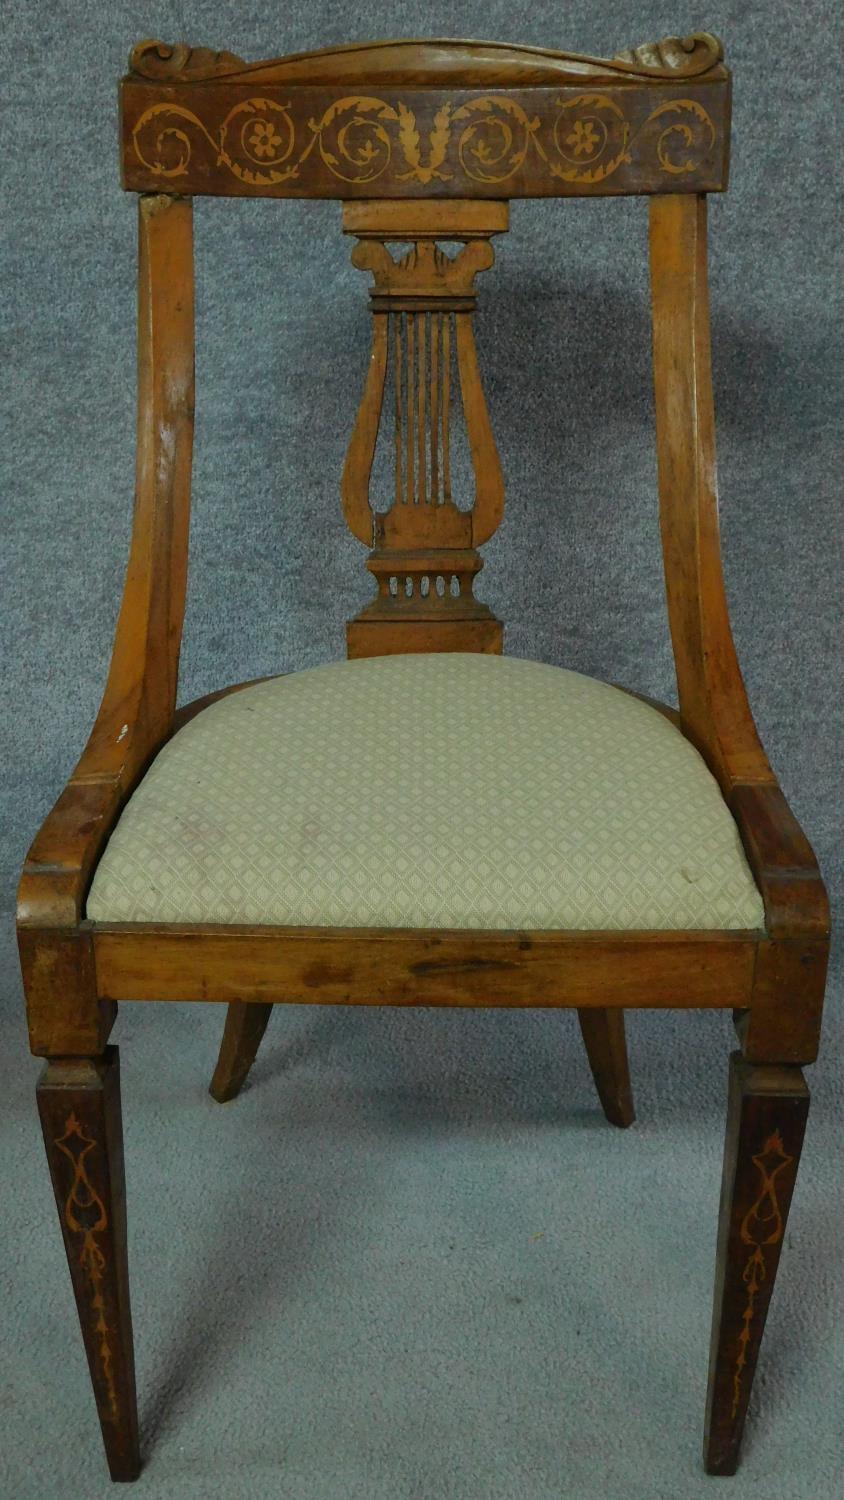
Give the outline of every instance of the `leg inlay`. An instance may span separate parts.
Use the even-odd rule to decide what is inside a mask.
[[[799,1068],[747,1064],[737,1052],[731,1060],[728,1117],[721,1204],[706,1427],[705,1462],[710,1474],[735,1473],[757,1360],[779,1262],[808,1112],[809,1094]]]
[[[98,1340],[98,1357],[109,1413],[114,1418],[117,1413],[117,1395],[114,1379],[114,1359],[103,1291],[103,1279],[107,1266],[106,1253],[99,1239],[109,1227],[108,1215],[102,1199],[88,1176],[86,1158],[98,1145],[93,1136],[87,1134],[72,1110],[67,1117],[62,1135],[55,1138],[54,1144],[67,1157],[73,1172],[64,1205],[64,1222],[68,1232],[74,1239],[78,1264],[88,1284],[94,1327]]]
[[[738,1342],[738,1351],[733,1379],[733,1398],[731,1416],[736,1417],[742,1398],[742,1375],[747,1362],[757,1295],[768,1276],[764,1248],[779,1245],[783,1235],[784,1223],[778,1200],[776,1179],[796,1158],[785,1152],[779,1131],[775,1131],[766,1141],[762,1151],[751,1158],[761,1178],[758,1196],[740,1224],[741,1243],[752,1247],[741,1277],[747,1287],[747,1298],[742,1316],[742,1329]]]
[[[101,1058],[52,1061],[46,1067],[37,1086],[38,1105],[60,1222],[111,1476],[116,1480],[135,1479],[140,1468],[126,1240],[125,1195],[117,1047],[108,1047]]]

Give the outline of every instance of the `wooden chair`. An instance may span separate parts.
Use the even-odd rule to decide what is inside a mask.
[[[618,1126],[633,1120],[623,1025],[624,1007],[731,1008],[741,1043],[731,1062],[705,1449],[710,1474],[734,1472],[802,1143],[809,1098],[800,1067],[816,1058],[828,944],[827,900],[813,855],[769,767],[754,726],[731,637],[719,550],[706,265],[707,193],[726,187],[731,83],[717,39],[702,33],[601,59],[483,42],[382,42],[247,64],[232,55],[146,41],[135,48],[120,92],[123,187],[140,194],[138,485],[128,573],[105,696],[85,754],[31,848],[20,887],[19,934],[32,1051],[47,1060],[36,1094],[111,1476],[131,1480],[140,1468],[130,1320],[117,1048],[108,1043],[118,1001],[225,1001],[229,1008],[212,1094],[230,1100],[244,1081],[274,1004],[289,1002],[447,1006],[576,1007],[604,1113]],[[679,712],[554,668],[502,658],[502,625],[472,592],[481,546],[503,517],[503,478],[480,383],[473,335],[474,279],[493,264],[492,237],[507,231],[509,198],[635,194],[649,196],[661,530]],[[175,709],[186,574],[194,385],[192,197],[202,195],[340,198],[355,265],[372,276],[373,349],[341,483],[345,518],[368,552],[376,597],[348,626],[348,662],[222,692]],[[451,489],[453,417],[461,400],[475,481],[474,504]],[[447,804],[468,846],[464,866],[436,804],[449,790],[452,753],[466,804]],[[368,767],[352,758],[386,736],[396,752],[379,775],[378,822]],[[379,428],[390,445],[390,493],[369,493]],[[685,816],[704,819],[683,864],[675,791]],[[505,866],[529,824],[537,842],[516,879]],[[400,847],[386,872],[354,846]],[[507,734],[527,761],[503,785]],[[606,785],[579,776],[593,751]],[[647,836],[625,826],[638,797]],[[269,736],[271,784],[255,765]],[[231,857],[232,895],[214,863]]]

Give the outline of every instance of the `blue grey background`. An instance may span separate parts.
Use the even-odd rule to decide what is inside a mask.
[[[599,1118],[571,1015],[277,1012],[248,1092],[222,1111],[204,1094],[223,1014],[209,1007],[125,1007],[120,1017],[134,1304],[147,1467],[137,1493],[164,1497],[280,1496],[311,1500],[543,1500],[547,1497],[689,1500],[713,1492],[698,1462],[729,1030],[721,1014],[635,1015],[628,1022],[640,1124],[623,1136]],[[598,53],[702,26],[723,35],[735,77],[732,191],[711,202],[712,303],[726,579],[751,700],[770,756],[835,893],[841,889],[841,239],[838,8],[832,4],[507,4],[210,4],[26,5],[9,0],[0,44],[4,97],[4,651],[2,886],[6,910],[25,848],[80,752],[101,694],[128,546],[134,435],[135,207],[118,187],[115,88],[131,43],[147,35],[227,48],[247,58],[388,35],[474,35]],[[362,549],[346,534],[337,498],[340,468],[365,369],[369,333],[365,279],[351,268],[338,205],[197,200],[198,367],[192,570],[183,659],[183,698],[244,677],[309,666],[343,654],[343,622],[369,594]],[[482,277],[477,338],[509,491],[506,522],[490,546],[479,590],[507,623],[507,648],[674,699],[657,540],[644,203],[517,203],[493,271]],[[109,1492],[36,1127],[12,938],[2,968],[4,1186],[1,1494],[94,1497]],[[735,1496],[834,1497],[841,1492],[840,984],[833,984],[807,1148]]]

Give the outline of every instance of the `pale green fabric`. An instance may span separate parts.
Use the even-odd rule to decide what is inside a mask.
[[[733,820],[704,761],[676,728],[652,707],[604,683],[541,663],[473,654],[435,654],[388,657],[333,664],[255,685],[206,708],[164,747],[127,805],[96,871],[86,911],[93,920],[499,929],[612,929],[759,928],[764,914]]]

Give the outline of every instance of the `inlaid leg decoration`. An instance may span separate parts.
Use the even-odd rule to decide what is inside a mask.
[[[232,1002],[228,1006],[224,1032],[218,1060],[209,1090],[213,1098],[222,1104],[236,1097],[243,1085],[256,1056],[273,1008],[272,1004]]]
[[[75,1059],[49,1062],[37,1084],[38,1109],[111,1477],[115,1480],[133,1480],[140,1471],[140,1463],[128,1273],[118,1050],[112,1045],[99,1060]]]
[[[474,339],[475,277],[494,263],[490,237],[507,229],[506,203],[415,201],[352,203],[344,205],[344,230],[360,237],[351,257],[355,266],[372,274],[373,345],[363,397],[349,445],[342,483],[343,511],[353,534],[371,549],[367,565],[377,584],[376,596],[347,627],[348,655],[355,657],[410,651],[502,651],[502,626],[486,605],[473,598],[474,579],[483,564],[477,549],[500,524],[504,501],[503,478],[481,384]],[[455,493],[452,477],[452,439],[458,402],[462,407],[474,478],[474,497]],[[381,422],[389,429],[391,477],[387,494],[369,497],[373,466]],[[456,253],[445,253],[436,239],[462,242]]]
[[[636,1120],[630,1081],[623,1009],[584,1008],[578,1010],[579,1022],[597,1092],[607,1120],[611,1123],[622,1128],[630,1126]]]
[[[704,1457],[707,1473],[727,1476],[735,1473],[756,1364],[778,1265],[801,1151],[809,1103],[809,1092],[799,1067],[748,1064],[737,1051],[731,1058],[727,1130],[721,1202]]]

